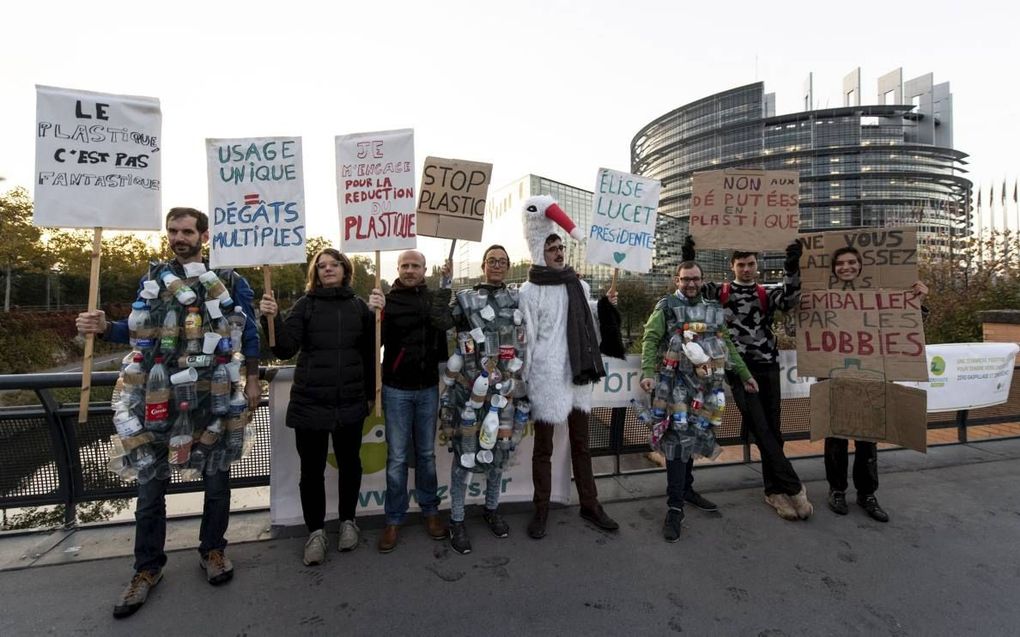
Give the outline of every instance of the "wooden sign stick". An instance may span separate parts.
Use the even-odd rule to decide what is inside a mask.
[[[87,423],[90,398],[92,365],[95,337],[94,333],[85,334],[85,345],[82,364],[82,381],[78,417],[78,424]],[[100,268],[102,227],[95,227],[91,257],[91,264],[88,299],[88,312],[95,312],[98,308],[98,295]]]
[[[617,282],[617,278],[619,270],[618,268],[614,268],[611,280],[611,284],[609,288],[608,293],[612,293],[616,291]]]
[[[264,285],[264,293],[275,299],[272,289],[271,278],[271,268],[268,264],[262,266]],[[274,320],[267,320],[269,343],[270,347],[275,347],[276,343],[275,334],[275,329]]]
[[[381,375],[381,327],[382,313],[376,310],[375,331],[375,368],[376,372],[375,385],[375,390],[374,411],[377,418],[382,416],[381,395],[381,388],[382,384]],[[375,287],[381,290],[381,277],[380,250],[375,250]]]

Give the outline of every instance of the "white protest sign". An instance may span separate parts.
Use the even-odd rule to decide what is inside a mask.
[[[161,118],[159,101],[155,98],[107,94],[37,85],[36,172],[34,195],[34,223],[39,226],[141,230],[157,230],[161,228],[160,152]]]
[[[211,232],[210,264],[213,268],[298,263],[306,262],[305,242],[306,236],[301,137],[265,137],[261,138],[206,139]]]
[[[660,182],[605,168],[600,168],[597,175],[591,220],[588,236],[586,262],[596,264],[602,264],[638,273],[647,273],[651,268],[658,205],[661,186]]]
[[[336,136],[337,188],[342,244],[344,252],[360,252],[409,249],[416,247],[416,209],[413,134],[413,129],[396,130]]]

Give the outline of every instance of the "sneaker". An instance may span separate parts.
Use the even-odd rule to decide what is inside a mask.
[[[388,553],[394,550],[398,541],[398,525],[386,525],[379,539],[377,548],[380,553]]]
[[[874,494],[862,495],[858,494],[857,502],[867,513],[874,520],[884,523],[889,522],[889,515],[880,507]]]
[[[688,490],[684,496],[684,501],[691,504],[702,511],[713,512],[718,512],[718,506],[704,497],[700,494],[692,490]]]
[[[129,584],[121,594],[113,610],[113,617],[118,618],[126,617],[137,611],[145,602],[150,592],[162,578],[162,569],[151,571],[140,571],[135,573]]]
[[[227,582],[231,580],[233,576],[233,565],[222,549],[213,549],[200,559],[200,566],[206,573],[208,582],[213,585],[219,585]]]
[[[450,545],[453,550],[460,554],[465,555],[471,553],[471,544],[463,521],[459,522],[451,521],[449,528]]]
[[[353,520],[344,520],[341,524],[338,539],[338,550],[342,552],[355,550],[358,546],[360,541],[360,529]]]
[[[443,540],[447,538],[448,532],[446,527],[438,514],[425,516],[425,524],[428,535],[434,540]]]
[[[318,529],[310,534],[304,547],[303,560],[304,565],[309,566],[321,564],[325,561],[326,553],[328,546],[328,542],[324,529]]]
[[[509,527],[505,521],[496,510],[491,510],[485,509],[483,513],[483,518],[488,526],[489,530],[498,538],[506,538],[509,534]]]
[[[766,494],[764,500],[767,504],[774,508],[780,517],[785,520],[791,521],[795,521],[799,519],[798,513],[791,502],[790,497],[785,494],[779,493],[773,494]]]
[[[533,539],[542,539],[546,534],[546,529],[548,510],[544,508],[536,508],[532,519],[529,523],[527,529],[527,534]]]
[[[615,531],[619,529],[619,524],[605,513],[604,509],[599,504],[596,509],[592,510],[584,508],[580,508],[580,516],[584,519],[592,523],[599,528],[608,531]]]
[[[834,512],[840,515],[846,515],[848,512],[848,507],[846,499],[845,492],[841,491],[830,491],[828,499],[828,507]]]
[[[801,491],[794,495],[788,496],[791,503],[799,519],[806,520],[813,514],[813,506],[807,498],[806,486],[802,485]]]
[[[663,538],[670,543],[676,543],[680,538],[682,525],[685,515],[682,509],[669,508],[662,528]]]

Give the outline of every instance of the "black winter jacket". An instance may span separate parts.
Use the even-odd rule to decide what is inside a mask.
[[[386,296],[386,305],[383,313],[382,342],[384,349],[384,358],[382,366],[384,384],[398,389],[415,390],[436,386],[439,380],[438,365],[447,358],[446,331],[454,325],[450,309],[451,289],[442,289],[431,291],[423,284],[412,288],[394,286]]]
[[[276,344],[271,350],[279,359],[288,359],[299,351],[286,421],[287,426],[299,429],[332,430],[337,423],[359,427],[368,413],[368,401],[374,398],[375,378],[375,361],[374,314],[363,300],[355,295],[351,287],[315,288],[295,303],[285,321],[275,316]]]

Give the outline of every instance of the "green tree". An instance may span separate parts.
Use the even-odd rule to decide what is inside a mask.
[[[40,271],[46,269],[45,252],[40,244],[41,230],[32,224],[33,204],[25,188],[17,187],[0,196],[0,267],[4,276],[4,312],[10,312],[12,280],[17,271]]]

